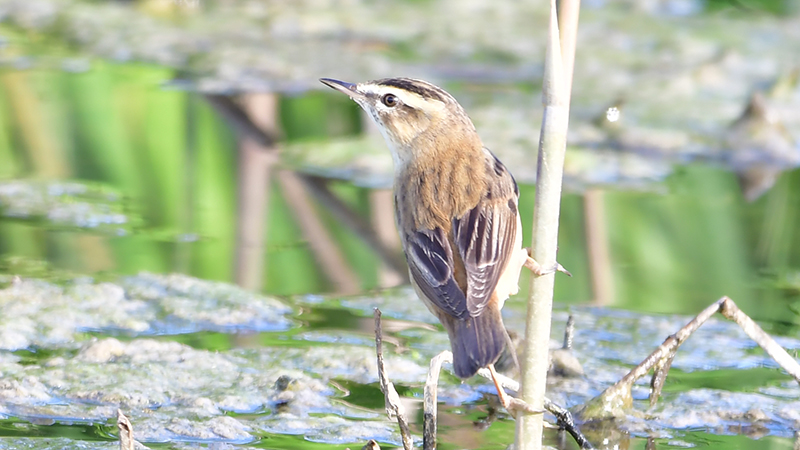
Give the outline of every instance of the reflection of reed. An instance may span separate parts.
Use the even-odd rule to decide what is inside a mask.
[[[114,270],[116,267],[116,262],[107,243],[105,237],[96,235],[86,234],[78,234],[75,239],[76,246],[79,250],[82,261],[82,268],[90,273]]]
[[[4,73],[1,78],[7,98],[21,136],[28,151],[32,171],[36,176],[46,178],[64,178],[68,176],[70,171],[65,158],[65,152],[51,136],[47,126],[43,126],[43,119],[46,118],[45,109],[29,84],[28,72],[18,72],[13,71]]]
[[[398,234],[395,228],[393,200],[391,190],[373,190],[370,194],[370,207],[372,214],[372,225],[379,240],[383,247],[390,250],[395,250],[394,254],[399,257],[400,242]],[[395,286],[407,281],[406,263],[400,258],[400,265],[387,264],[385,259],[379,271],[379,283],[381,287]]]
[[[262,284],[265,264],[264,240],[270,173],[278,157],[276,142],[278,134],[277,115],[277,96],[273,94],[249,94],[243,99],[244,109],[240,107],[227,97],[216,95],[207,96],[209,103],[226,119],[241,138],[239,161],[238,224],[235,276],[237,284],[248,289],[259,290]],[[283,195],[303,235],[326,277],[334,284],[337,293],[357,293],[361,284],[318,215],[299,176],[290,170],[280,170],[277,177]]]
[[[322,222],[309,197],[306,187],[298,174],[288,170],[282,170],[277,173],[282,192],[304,236],[327,278],[334,284],[335,292],[345,294],[353,294],[359,292],[360,284],[358,279],[344,257],[341,251]]]
[[[388,258],[382,254],[383,261],[379,270],[379,286],[384,287],[395,286],[408,281],[407,267],[405,261],[401,259],[399,265],[395,262],[400,254],[400,240],[395,226],[394,213],[393,195],[391,190],[373,190],[370,194],[370,205],[372,225],[379,242],[379,246],[393,254],[395,258],[390,254]],[[361,124],[364,132],[382,139],[379,128],[366,112],[361,111]]]
[[[370,198],[373,215],[373,225],[363,219],[350,208],[329,189],[326,180],[322,178],[300,175],[307,189],[312,192],[319,202],[341,223],[350,229],[382,259],[384,270],[389,272],[390,276],[388,287],[399,284],[406,279],[402,276],[406,266],[399,253],[399,238],[395,230],[391,191],[382,191],[388,193],[388,200],[385,194],[376,198],[372,194]],[[385,215],[388,208],[388,221]]]
[[[781,273],[790,267],[791,256],[790,252],[791,247],[785,243],[792,241],[792,235],[796,229],[795,224],[797,219],[796,208],[793,208],[790,194],[791,184],[789,179],[784,178],[779,181],[777,185],[766,198],[766,204],[763,216],[763,223],[756,250],[757,263],[774,271]]]
[[[234,274],[236,283],[244,288],[252,290],[261,290],[265,271],[265,254],[264,239],[266,228],[270,182],[272,168],[277,160],[277,149],[275,145],[258,141],[249,135],[243,135],[239,145],[238,192],[238,222]],[[242,105],[252,123],[267,135],[277,135],[277,96],[269,93],[255,93],[243,96]]]
[[[606,218],[604,200],[604,192],[598,188],[588,188],[584,194],[584,209],[586,242],[589,268],[591,277],[593,300],[594,305],[610,305],[614,298],[614,286],[613,273],[611,269],[611,260],[608,241],[609,237],[606,227],[607,222]]]
[[[8,142],[4,146],[10,150],[0,160],[0,175],[13,176],[32,175],[37,178],[50,179],[68,178],[74,171],[67,157],[67,144],[54,137],[52,130],[53,124],[48,122],[52,108],[52,103],[48,103],[48,99],[37,92],[30,72],[25,71],[13,72],[3,73],[0,79],[8,105],[8,119],[13,120],[24,148],[29,167],[25,169],[17,165],[7,136],[2,137]],[[50,258],[61,262],[68,261],[67,265],[79,267],[89,272],[115,269],[115,262],[104,238],[95,235],[79,234],[75,235],[60,233],[43,235],[36,233],[36,237],[30,236],[38,249],[34,252],[41,255],[52,252]]]
[[[365,220],[330,190],[325,179],[308,176],[288,170],[280,170],[277,179],[290,210],[321,269],[339,293],[354,293],[360,291],[360,281],[321,219],[308,194],[314,194],[321,205],[379,256],[384,264],[380,285],[387,286],[399,284],[405,280],[405,264],[399,254],[396,233],[394,229],[391,193],[377,193],[371,197],[373,224]],[[239,221],[237,238],[235,278],[240,286],[255,290],[261,289],[265,263],[264,235],[270,170],[278,160],[277,97],[273,94],[247,94],[241,107],[227,97],[218,95],[206,95],[207,100],[241,138],[239,160]]]

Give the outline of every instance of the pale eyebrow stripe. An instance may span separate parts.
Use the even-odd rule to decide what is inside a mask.
[[[407,78],[388,78],[376,81],[376,84],[383,86],[399,88],[419,95],[424,98],[432,98],[442,102],[446,102],[446,98],[442,94],[440,90]]]

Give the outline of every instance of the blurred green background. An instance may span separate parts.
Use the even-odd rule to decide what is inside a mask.
[[[51,180],[79,180],[119,194],[118,204],[130,220],[123,235],[83,228],[54,225],[46,219],[0,218],[0,248],[4,272],[25,275],[39,267],[31,262],[47,261],[50,268],[78,274],[131,274],[140,271],[179,272],[214,280],[233,281],[237,210],[237,139],[227,125],[199,94],[162,87],[176,75],[173,70],[145,65],[93,61],[91,69],[81,73],[36,69],[23,71],[6,69],[0,77],[0,167],[4,179]],[[753,203],[744,202],[735,174],[720,168],[692,165],[679,167],[656,192],[603,189],[614,296],[610,306],[653,312],[695,312],[724,294],[730,296],[757,318],[789,324],[797,323],[798,287],[796,282],[800,258],[800,235],[797,212],[800,207],[800,171],[786,172],[769,192]],[[265,233],[264,292],[283,295],[334,291],[293,218],[278,184],[272,181]],[[356,104],[333,94],[312,93],[280,98],[280,123],[286,142],[361,132],[361,123]],[[576,275],[572,279],[558,277],[556,302],[585,303],[593,300],[587,256],[585,194],[568,192],[563,197],[558,259]],[[337,222],[323,207],[316,209],[365,291],[379,286],[379,259],[352,231]],[[332,189],[341,199],[368,220],[370,212],[369,189],[335,181]],[[522,185],[520,209],[525,229],[530,228],[534,187]]]

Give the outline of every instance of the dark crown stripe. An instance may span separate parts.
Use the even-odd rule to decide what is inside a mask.
[[[437,87],[424,82],[419,81],[406,78],[388,78],[376,81],[376,84],[389,87],[395,87],[406,91],[415,93],[425,98],[429,98],[444,102],[446,102],[449,95]]]

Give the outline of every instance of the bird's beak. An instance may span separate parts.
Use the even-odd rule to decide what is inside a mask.
[[[324,84],[349,96],[355,100],[364,98],[364,94],[357,90],[357,85],[355,84],[327,78],[321,78],[320,81]]]

